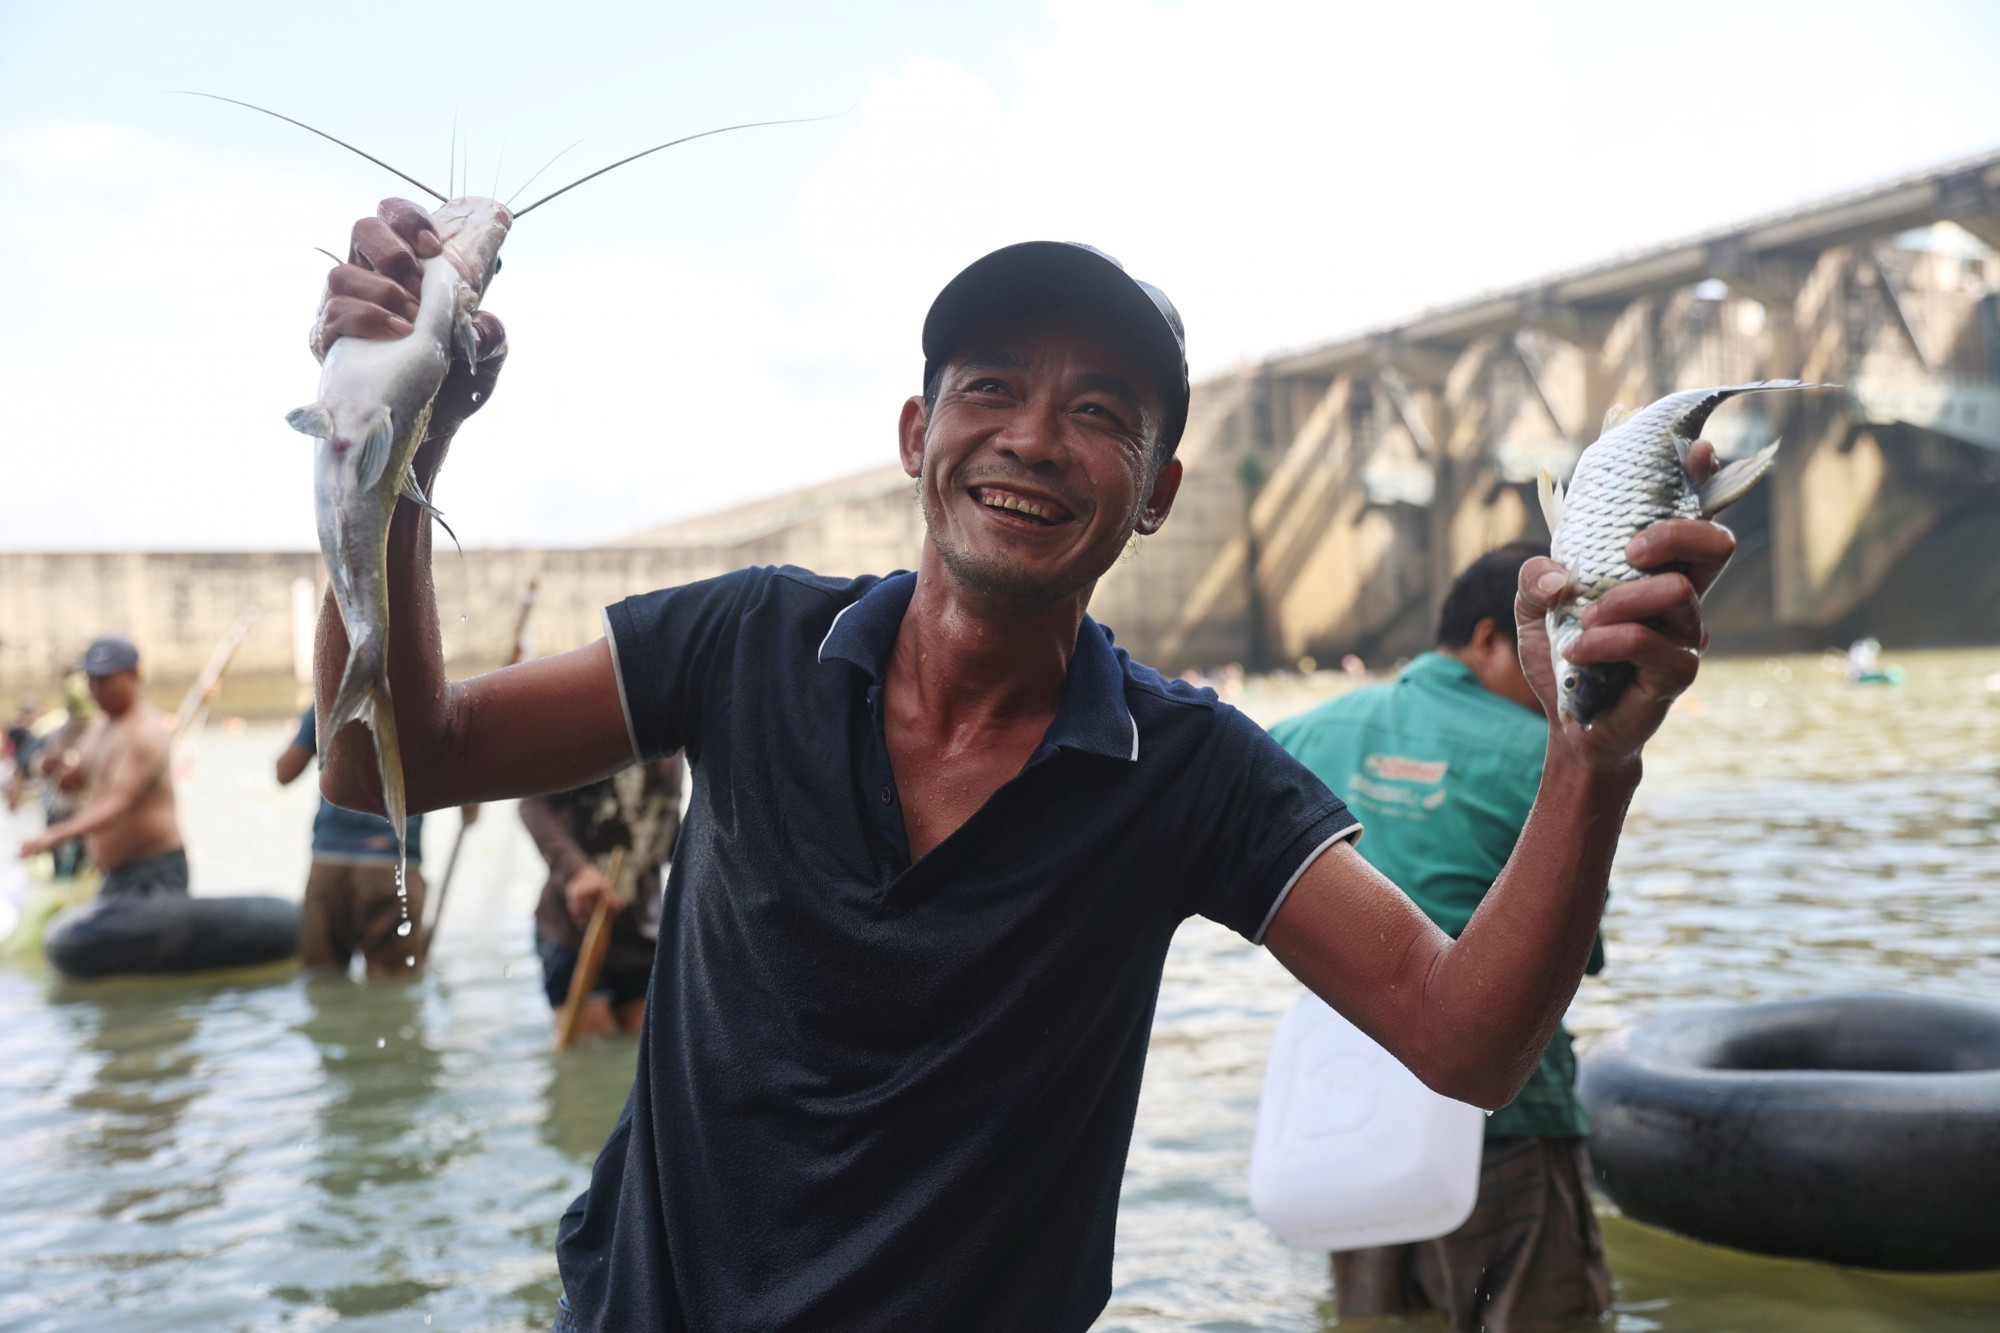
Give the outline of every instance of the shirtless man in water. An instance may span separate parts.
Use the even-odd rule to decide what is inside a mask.
[[[19,854],[30,858],[72,837],[82,836],[104,874],[100,895],[188,892],[188,866],[177,821],[169,762],[170,734],[165,717],[141,696],[137,649],[126,639],[105,636],[90,644],[81,664],[102,715],[90,724],[73,748],[40,760],[42,772],[67,790],[83,789],[88,796],[81,810],[24,843]]]

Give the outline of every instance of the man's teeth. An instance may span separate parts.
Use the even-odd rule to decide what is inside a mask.
[[[1017,511],[1047,522],[1055,522],[1057,516],[1051,509],[1016,496],[986,492],[980,495],[980,502],[990,508]]]

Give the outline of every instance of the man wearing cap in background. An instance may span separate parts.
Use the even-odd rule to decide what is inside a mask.
[[[988,254],[946,285],[925,320],[923,392],[902,404],[897,440],[928,529],[917,572],[846,580],[766,567],[627,599],[606,610],[607,637],[578,650],[451,683],[439,655],[428,523],[404,505],[391,528],[389,668],[411,809],[569,788],[684,747],[699,778],[668,883],[632,1097],[558,1232],[562,1329],[1087,1329],[1108,1300],[1119,1190],[1165,953],[1180,921],[1199,912],[1263,943],[1316,991],[1448,1095],[1498,1108],[1526,1079],[1586,964],[1640,747],[1693,676],[1702,630],[1698,595],[1734,546],[1713,524],[1659,525],[1628,552],[1641,568],[1679,559],[1692,573],[1639,581],[1605,597],[1570,660],[1633,660],[1636,685],[1587,732],[1569,725],[1553,741],[1535,814],[1479,916],[1454,943],[1348,845],[1359,827],[1345,806],[1253,723],[1209,694],[1132,662],[1084,612],[1095,583],[1131,542],[1167,521],[1183,471],[1174,454],[1190,402],[1180,322],[1168,300],[1089,247],[1033,242]],[[333,270],[319,325],[323,338],[396,336],[415,312],[420,265],[440,244],[418,206],[394,200],[355,227],[349,263]],[[415,470],[428,495],[451,434],[493,387],[506,347],[498,320],[482,313],[474,359],[449,377]],[[331,739],[323,787],[340,805],[380,808],[368,735],[351,727]],[[1564,575],[1546,560],[1524,571],[1520,614],[1539,693],[1553,694],[1540,619]],[[348,648],[336,610],[321,615],[316,684],[329,697]]]
[[[102,637],[91,643],[81,662],[91,696],[102,713],[84,729],[75,746],[55,752],[48,746],[36,759],[41,771],[63,789],[83,792],[83,808],[22,845],[21,856],[29,857],[53,848],[68,838],[81,837],[104,874],[100,896],[156,893],[187,894],[189,886],[188,866],[178,825],[169,760],[171,737],[167,718],[142,697],[137,649],[126,638]]]

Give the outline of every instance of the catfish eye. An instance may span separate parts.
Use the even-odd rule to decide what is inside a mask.
[[[1573,690],[1577,687],[1578,677],[1573,673],[1565,675],[1563,679],[1562,684],[1565,689]]]
[[[503,266],[503,262],[501,258],[496,256],[494,261],[493,272],[496,274],[500,272]]]

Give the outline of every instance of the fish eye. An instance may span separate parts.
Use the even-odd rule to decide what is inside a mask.
[[[501,258],[496,255],[494,263],[493,272],[496,274],[500,272],[503,266],[503,262]]]
[[[1562,684],[1564,688],[1572,690],[1576,688],[1578,680],[1577,676],[1573,673],[1564,676]]]

